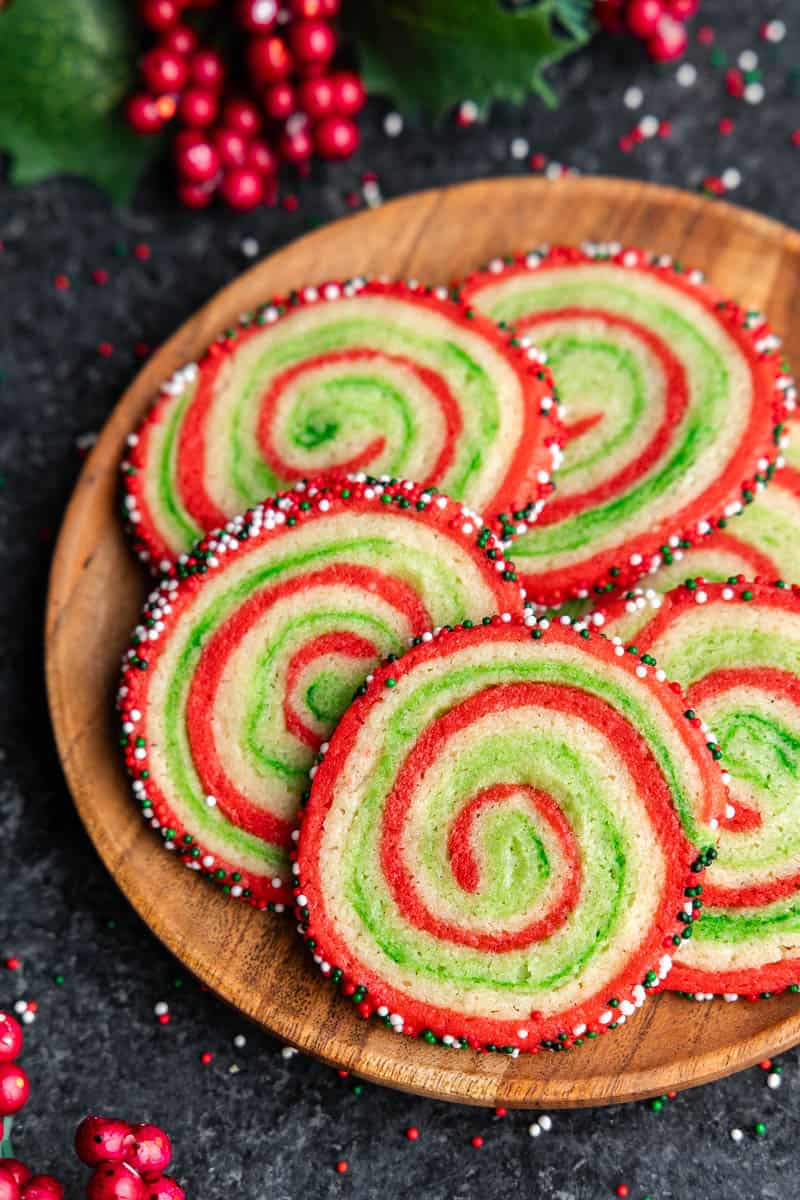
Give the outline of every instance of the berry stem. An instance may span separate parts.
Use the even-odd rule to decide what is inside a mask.
[[[13,1118],[8,1116],[0,1120],[3,1127],[2,1137],[0,1139],[0,1158],[9,1157],[14,1157],[14,1154],[11,1137],[11,1129],[13,1122]]]

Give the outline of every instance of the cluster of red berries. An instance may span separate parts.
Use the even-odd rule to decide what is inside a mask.
[[[685,22],[696,14],[701,0],[595,0],[595,15],[603,27],[614,33],[628,32],[644,41],[648,53],[653,60],[663,62],[671,61],[682,56],[688,44]]]
[[[21,1066],[15,1061],[23,1048],[23,1032],[20,1025],[12,1015],[0,1011],[0,1142],[5,1138],[5,1118],[13,1116],[23,1107],[29,1098],[30,1086],[27,1075]],[[64,1189],[60,1182],[52,1176],[41,1174],[35,1176],[23,1161],[13,1157],[0,1157],[0,1200],[63,1200]]]
[[[289,162],[305,175],[314,154],[326,159],[346,159],[357,149],[359,134],[354,118],[363,106],[366,94],[357,73],[330,68],[338,43],[332,22],[338,13],[340,0],[247,0],[238,0],[234,9],[239,35],[235,56],[242,75],[228,86],[231,65],[213,47],[201,45],[195,29],[184,21],[185,9],[213,9],[217,0],[139,0],[144,25],[159,39],[140,60],[140,71],[145,90],[128,98],[127,117],[133,129],[142,134],[156,133],[173,119],[181,126],[173,146],[180,201],[190,207],[205,207],[217,193],[230,207],[246,210],[276,200],[279,163]]]
[[[157,1126],[149,1123],[131,1124],[118,1118],[87,1116],[78,1126],[75,1139],[76,1152],[81,1161],[95,1169],[87,1185],[87,1200],[185,1200],[185,1193],[172,1177],[164,1173],[171,1163],[172,1149],[168,1135]]]

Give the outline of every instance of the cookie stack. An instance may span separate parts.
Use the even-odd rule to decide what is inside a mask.
[[[453,289],[358,279],[322,284],[267,302],[170,379],[130,440],[123,465],[123,515],[137,554],[159,576],[125,654],[117,701],[134,800],[171,853],[233,897],[278,914],[290,908],[319,969],[367,1016],[438,1045],[505,1052],[570,1049],[619,1028],[664,986],[701,998],[765,995],[800,984],[795,775],[800,771],[800,565],[793,532],[800,509],[800,463],[785,462],[796,390],[763,317],[720,298],[698,273],[635,250],[595,245],[545,248],[490,264]]]

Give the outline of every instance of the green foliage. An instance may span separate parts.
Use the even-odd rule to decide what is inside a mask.
[[[129,195],[143,164],[159,150],[160,138],[140,138],[127,128],[119,106],[135,81],[138,32],[134,5],[125,0],[14,0],[0,11],[0,149],[12,156],[11,179],[18,184],[35,182],[56,174],[70,174],[90,178],[119,202]]]
[[[347,29],[355,39],[361,71],[369,91],[388,95],[400,109],[412,113],[422,107],[437,119],[464,99],[472,99],[483,116],[495,98],[519,103],[533,90],[550,105],[556,101],[542,74],[548,66],[585,43],[589,39],[591,0],[541,0],[513,10],[501,7],[499,0],[348,0],[344,12]]]

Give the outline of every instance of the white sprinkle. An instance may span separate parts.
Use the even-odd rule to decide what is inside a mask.
[[[641,107],[644,99],[644,94],[641,88],[635,86],[627,88],[623,96],[623,103],[628,109],[635,110]]]
[[[772,43],[779,43],[786,37],[786,24],[781,20],[771,20],[766,26],[764,32],[765,39]]]
[[[721,179],[726,189],[733,190],[739,187],[742,181],[742,177],[740,171],[736,168],[728,168],[721,174]]]
[[[233,1039],[233,1043],[235,1047],[240,1049],[245,1046],[246,1042],[246,1037],[242,1034],[237,1034]]]
[[[387,136],[393,138],[398,136],[402,133],[404,126],[403,118],[399,112],[393,111],[384,116],[383,127],[384,131]]]
[[[288,1046],[284,1046],[281,1051],[281,1055],[283,1059],[288,1060],[294,1057],[299,1052],[294,1047]]]
[[[552,1128],[552,1119],[548,1115],[544,1114],[538,1118],[538,1122],[542,1130],[549,1132]]]
[[[660,122],[656,116],[651,114],[642,118],[639,122],[638,126],[639,130],[645,138],[651,138],[655,136],[658,131]]]
[[[732,1128],[730,1131],[730,1139],[737,1143],[743,1140],[744,1135],[741,1129],[737,1128]]]
[[[697,76],[697,69],[692,63],[684,63],[678,69],[676,73],[676,81],[683,87],[690,87],[696,82]]]
[[[756,69],[758,65],[758,55],[751,49],[747,49],[738,55],[738,65],[742,71],[748,72]]]
[[[535,1138],[540,1136],[542,1132],[542,1127],[538,1122],[534,1122],[528,1126],[528,1131],[530,1136]]]
[[[766,1081],[766,1086],[772,1090],[776,1090],[780,1087],[782,1082],[780,1073],[774,1072],[770,1072],[767,1076]]]
[[[522,160],[528,155],[530,147],[528,142],[525,138],[519,137],[515,137],[510,144],[510,154],[513,159],[518,160]]]
[[[169,1007],[167,1003],[163,1001],[154,1004],[154,1014],[157,1016],[165,1015],[169,1011]]]
[[[757,105],[763,101],[765,93],[764,85],[759,82],[752,82],[745,87],[743,95],[746,102],[753,105]]]
[[[240,244],[240,248],[243,255],[248,258],[253,258],[258,254],[260,247],[258,241],[253,237],[244,237]]]
[[[212,795],[206,795],[205,802],[208,807],[212,808],[217,805],[217,799]]]

